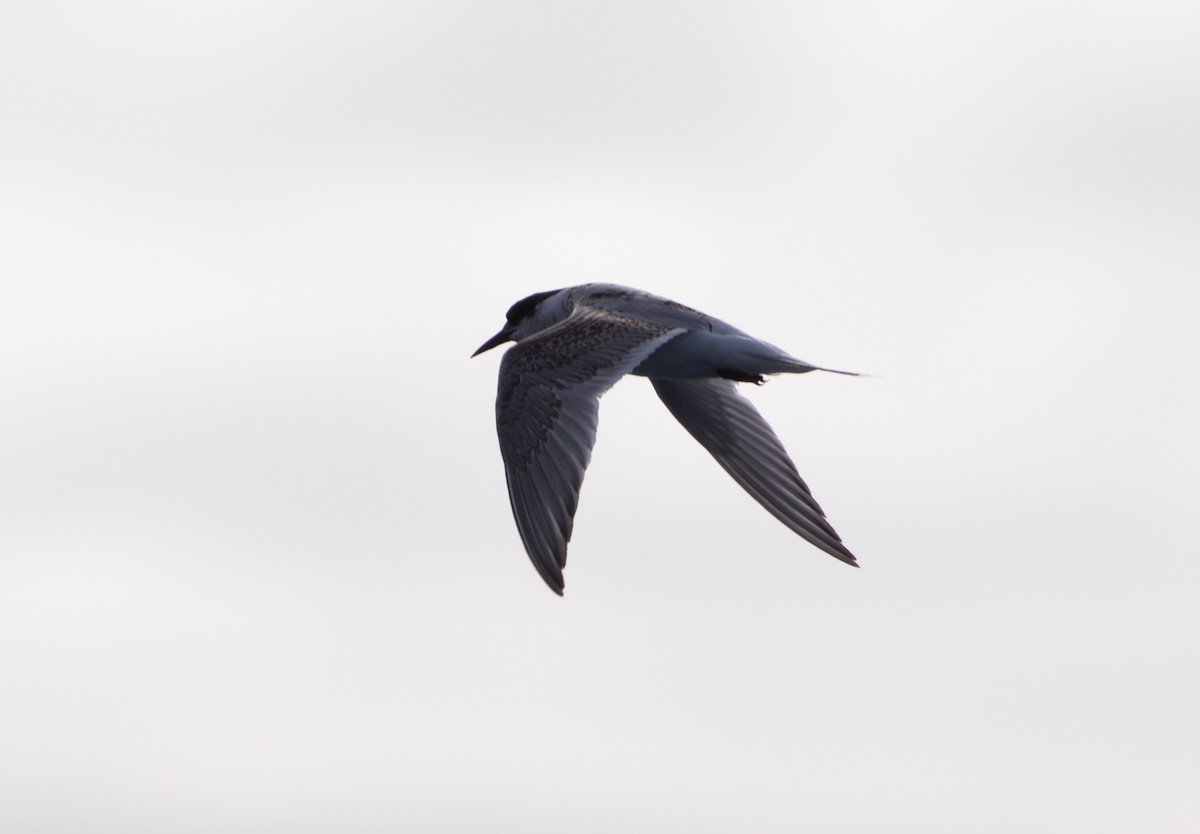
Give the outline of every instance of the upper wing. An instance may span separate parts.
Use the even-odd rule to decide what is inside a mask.
[[[595,441],[600,396],[657,348],[681,330],[579,305],[569,318],[509,349],[501,361],[496,409],[498,431],[512,509],[523,543],[536,569],[551,588],[561,595],[564,585],[562,574],[582,480]]]
[[[638,319],[666,327],[679,327],[690,330],[713,331],[724,333],[742,333],[731,326],[700,311],[675,301],[633,288],[609,284],[587,284],[586,304],[593,308],[616,313],[636,308]]]
[[[789,528],[824,551],[856,567],[857,561],[828,522],[776,435],[752,404],[738,393],[733,382],[725,379],[652,379],[656,392],[674,416],[716,459],[733,478],[762,505]]]

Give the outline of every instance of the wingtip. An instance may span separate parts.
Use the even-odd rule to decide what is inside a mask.
[[[855,555],[848,553],[842,554],[837,554],[837,558],[852,567],[859,568],[860,566]]]
[[[832,556],[839,561],[855,568],[860,567],[856,557],[849,551],[843,547],[833,548],[821,546],[822,550]]]
[[[548,588],[561,598],[564,595],[565,583],[559,571],[554,575],[543,575],[542,578]]]

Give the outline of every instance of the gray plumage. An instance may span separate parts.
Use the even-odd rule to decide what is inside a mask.
[[[627,372],[648,377],[667,408],[747,492],[790,529],[824,551],[854,566],[858,563],[830,525],[774,432],[751,403],[736,391],[735,381],[762,382],[764,374],[823,371],[704,313],[642,291],[610,284],[588,284],[529,296],[510,307],[505,327],[476,351],[475,355],[510,340],[518,342],[501,361],[496,409],[497,428],[513,514],[528,555],[545,582],[560,595],[565,587],[562,575],[582,481],[596,437],[600,396]]]

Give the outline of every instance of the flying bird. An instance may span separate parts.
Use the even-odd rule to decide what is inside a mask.
[[[804,362],[715,318],[668,299],[619,285],[593,283],[532,294],[511,306],[504,327],[477,349],[472,357],[509,341],[517,343],[501,359],[495,417],[512,510],[525,549],[544,582],[560,596],[564,589],[563,570],[582,481],[596,437],[600,397],[625,373],[648,377],[667,409],[746,491],[782,523],[821,550],[855,567],[857,562],[828,521],[777,436],[751,403],[737,392],[736,382],[763,384],[765,375],[829,370]]]

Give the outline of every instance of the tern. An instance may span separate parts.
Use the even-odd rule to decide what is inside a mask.
[[[627,373],[647,377],[665,406],[741,487],[787,527],[823,551],[855,567],[857,562],[828,521],[773,430],[750,402],[736,391],[736,383],[764,383],[764,375],[834,371],[807,363],[720,320],[666,298],[615,284],[592,283],[533,294],[511,305],[504,327],[476,350],[472,357],[510,341],[517,343],[501,358],[496,406],[496,422],[512,511],[527,554],[547,586],[562,596],[564,568],[582,481],[596,437],[600,397]]]

